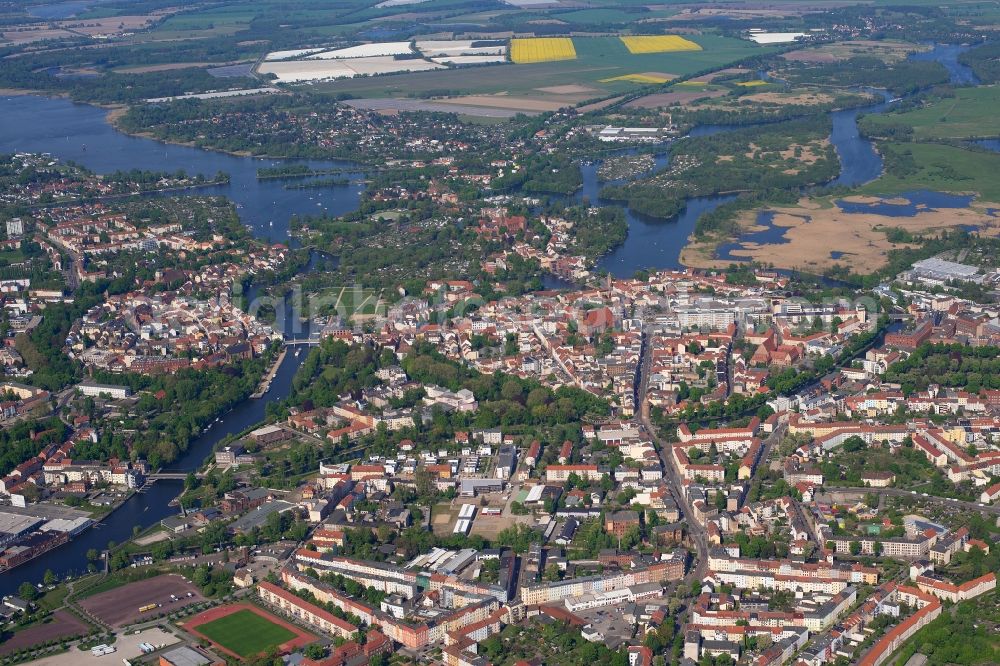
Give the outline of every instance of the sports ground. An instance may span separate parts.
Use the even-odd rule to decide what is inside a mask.
[[[248,603],[243,603],[218,607],[201,613],[184,624],[185,630],[209,641],[220,650],[236,658],[249,658],[274,648],[283,653],[292,651],[316,640],[315,636]]]

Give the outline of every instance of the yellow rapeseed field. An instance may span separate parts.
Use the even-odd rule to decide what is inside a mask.
[[[674,77],[667,75],[652,73],[638,73],[634,74],[629,74],[603,79],[600,80],[603,82],[626,81],[643,84],[661,84],[669,81]]]
[[[743,87],[754,87],[768,85],[768,81],[758,80],[751,80],[749,81],[739,82],[735,84]]]
[[[631,54],[661,53],[666,52],[703,50],[701,46],[694,42],[676,35],[658,35],[654,36],[625,36],[619,37]]]
[[[510,46],[511,61],[520,64],[564,60],[571,60],[576,58],[576,51],[571,38],[561,37],[557,38],[534,38],[512,39]]]

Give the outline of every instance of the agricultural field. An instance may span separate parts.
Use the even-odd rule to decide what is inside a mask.
[[[211,609],[196,616],[184,625],[187,630],[212,642],[229,654],[241,658],[248,658],[275,648],[299,646],[307,644],[312,641],[314,637],[250,604],[241,604]]]
[[[506,60],[507,46],[506,40],[424,40],[415,42],[415,47],[424,57],[434,59],[435,61],[444,60],[451,62],[462,62],[462,58],[481,58],[490,57],[499,58],[494,62],[502,62]]]
[[[655,93],[637,98],[627,103],[625,108],[655,108],[668,106],[676,104],[688,104],[701,100],[724,96],[728,93],[725,89],[697,90],[681,88],[670,92]]]
[[[772,49],[741,40],[709,35],[690,37],[702,49],[667,53],[631,54],[618,37],[573,38],[576,59],[535,63],[528,65],[510,64],[491,66],[486,74],[482,68],[458,68],[398,75],[348,79],[314,84],[313,90],[334,94],[350,94],[357,98],[420,98],[464,104],[467,97],[475,96],[480,107],[486,96],[494,96],[505,108],[536,112],[540,101],[547,109],[580,104],[596,98],[629,92],[643,86],[658,85],[660,81],[725,66],[750,55],[770,53]],[[566,92],[565,86],[574,86],[573,92]]]
[[[305,59],[347,59],[384,56],[392,56],[410,54],[412,51],[409,41],[402,42],[388,42],[367,44],[315,53],[307,55]]]
[[[296,83],[396,73],[442,69],[449,65],[480,65],[506,62],[507,40],[427,40],[415,42],[415,46],[408,41],[380,42],[335,49],[318,47],[274,51],[266,54],[257,72],[274,76],[281,83]]]
[[[398,73],[444,69],[445,65],[417,58],[397,59],[392,56],[373,56],[344,59],[325,59],[289,60],[263,63],[258,70],[261,74],[274,75],[279,83],[294,83],[318,80],[327,80]]]
[[[621,40],[631,54],[639,54],[662,53],[682,51],[695,51],[703,49],[700,45],[696,43],[677,35],[658,35],[654,36],[621,36]]]
[[[664,74],[650,73],[636,73],[617,76],[602,80],[602,82],[627,81],[642,84],[661,84],[669,82],[673,77]]]
[[[572,39],[563,37],[551,38],[511,39],[511,60],[517,64],[537,63],[564,60],[571,60],[576,58],[576,51]]]
[[[884,115],[874,115],[866,118],[866,124],[875,129],[904,125],[912,128],[914,140],[975,138],[1000,136],[1000,116],[996,115],[1000,103],[1000,85],[957,88],[952,95],[933,98],[918,108],[899,113]]]

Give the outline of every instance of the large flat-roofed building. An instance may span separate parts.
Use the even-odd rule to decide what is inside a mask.
[[[279,426],[275,425],[267,425],[250,432],[250,437],[260,444],[269,444],[285,440],[291,438],[292,434]]]
[[[944,283],[948,281],[955,280],[970,282],[978,282],[982,280],[979,269],[974,266],[963,264],[932,257],[914,263],[908,274],[910,279],[934,283]]]
[[[96,396],[106,395],[114,399],[123,399],[128,397],[132,394],[130,387],[122,385],[112,385],[89,382],[84,382],[78,385],[78,389],[83,395],[90,396]]]
[[[181,646],[160,655],[158,661],[159,666],[207,666],[212,664],[221,663],[214,660],[202,653],[188,646]]]

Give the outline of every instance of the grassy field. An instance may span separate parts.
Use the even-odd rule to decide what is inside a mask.
[[[573,84],[593,88],[592,98],[629,91],[646,84],[647,79],[629,80],[628,75],[656,73],[678,76],[721,67],[750,55],[767,53],[774,50],[745,41],[710,35],[692,37],[703,50],[666,53],[631,54],[618,37],[573,38],[577,59],[521,65],[511,64],[479,67],[351,79],[316,84],[312,89],[322,92],[349,93],[357,97],[419,97],[494,94],[498,93],[536,98],[553,98],[539,88]]]
[[[909,53],[926,50],[926,47],[916,45],[912,43],[895,40],[852,40],[854,41],[836,42],[815,48],[809,48],[803,50],[826,55],[836,59],[848,59],[854,57],[875,57],[887,62],[897,62],[905,58]]]
[[[322,315],[337,314],[347,319],[362,316],[368,316],[386,312],[386,303],[381,298],[381,292],[376,289],[352,287],[335,287],[310,295],[310,311],[315,315]]]
[[[152,31],[138,35],[139,41],[153,41],[201,39],[234,34],[249,27],[258,14],[256,11],[234,7],[222,7],[171,16],[162,22]]]
[[[878,179],[863,187],[861,191],[868,194],[890,194],[923,189],[946,192],[976,192],[985,201],[1000,202],[1000,180],[996,176],[1000,171],[1000,154],[965,150],[953,146],[925,143],[891,143],[878,146],[886,154],[887,164],[898,158],[907,165],[907,169],[890,168]]]
[[[283,627],[273,623],[249,610],[244,609],[199,626],[198,631],[223,647],[243,657],[253,656],[296,638],[296,634]]]
[[[905,112],[873,117],[869,121],[878,126],[901,123],[913,127],[915,140],[929,139],[988,137],[1000,136],[1000,116],[997,112],[1000,101],[1000,85],[956,89],[954,97],[939,98],[920,108]]]
[[[613,8],[602,8],[598,9],[585,9],[553,14],[558,20],[573,24],[614,23],[629,24],[638,21],[659,18],[664,18],[676,14],[676,11],[668,10],[640,11],[625,11]]]
[[[15,263],[20,263],[25,261],[25,255],[19,250],[5,250],[0,252],[0,266],[8,266]]]

